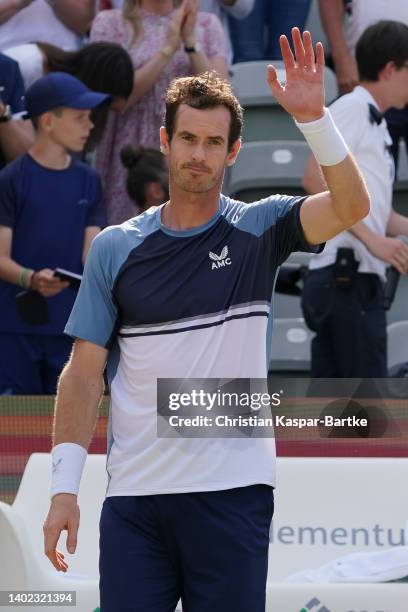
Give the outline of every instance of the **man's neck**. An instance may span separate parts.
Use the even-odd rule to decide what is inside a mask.
[[[208,192],[202,193],[193,193],[180,190],[174,185],[170,184],[170,200],[165,205],[162,210],[162,223],[169,228],[175,230],[186,230],[195,228],[205,224],[215,216],[219,209],[220,189],[218,185]]]
[[[371,94],[375,101],[380,111],[383,113],[391,107],[391,103],[388,99],[386,88],[384,86],[384,82],[379,81],[375,82],[362,82],[361,86],[365,89]]]
[[[31,157],[41,165],[48,168],[58,170],[64,170],[70,165],[71,157],[64,147],[53,142],[43,135],[38,134],[35,143],[29,150]]]

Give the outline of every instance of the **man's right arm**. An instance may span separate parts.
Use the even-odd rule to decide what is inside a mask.
[[[372,254],[379,259],[393,266],[402,274],[406,274],[408,269],[408,246],[399,238],[380,235],[369,228],[364,221],[359,221],[347,230],[361,241]],[[302,186],[308,194],[313,194],[319,193],[327,188],[323,175],[313,155],[311,155],[306,165],[302,182]]]
[[[53,442],[54,447],[60,444],[69,443],[77,445],[87,450],[92,437],[104,388],[103,373],[106,363],[108,350],[90,342],[76,339],[71,356],[60,377],[56,401]],[[67,549],[71,554],[75,552],[77,541],[77,535],[79,524],[79,511],[76,494],[61,492],[52,497],[50,510],[44,525],[44,538],[45,554],[57,570],[65,572],[68,566],[62,554],[56,548],[61,533],[65,528],[68,532],[67,541]]]
[[[341,95],[352,91],[359,81],[358,72],[356,62],[347,44],[344,28],[344,9],[343,0],[319,0],[319,11],[323,27],[328,40],[335,67],[336,75]]]

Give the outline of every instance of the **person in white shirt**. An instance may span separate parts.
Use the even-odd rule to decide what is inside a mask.
[[[0,5],[0,51],[29,42],[46,42],[68,50],[79,49],[81,38],[85,36],[91,24],[94,14],[94,0],[60,0],[54,1],[48,0],[1,0]]]
[[[331,51],[331,55],[338,83],[340,94],[351,92],[358,82],[358,71],[355,56],[355,49],[358,40],[366,28],[383,19],[399,21],[408,25],[408,1],[402,0],[319,0],[319,8],[321,19]],[[399,142],[402,137],[407,145],[408,141],[408,106],[403,109],[389,109],[385,116],[388,128],[393,141],[392,152],[397,168],[399,157]]]
[[[408,219],[392,210],[392,190],[394,175],[394,165],[389,149],[391,139],[382,115],[390,107],[402,108],[408,101],[408,25],[393,21],[382,21],[367,29],[357,44],[356,55],[361,85],[337,100],[331,107],[331,111],[342,134],[362,171],[371,199],[371,210],[367,218],[328,241],[323,252],[312,257],[303,290],[302,305],[306,323],[317,333],[312,342],[312,376],[320,378],[350,377],[386,377],[386,327],[383,284],[387,264],[391,264],[402,274],[408,273],[408,247],[397,236],[408,233]],[[303,185],[308,193],[319,193],[325,185],[315,160],[311,157],[304,172]]]

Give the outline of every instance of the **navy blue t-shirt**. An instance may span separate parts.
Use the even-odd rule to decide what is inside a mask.
[[[4,168],[0,173],[0,225],[13,228],[13,234],[11,258],[21,265],[36,270],[59,267],[78,273],[83,273],[82,258],[85,228],[91,226],[104,227],[106,223],[106,214],[102,199],[102,190],[99,175],[95,170],[81,162],[72,160],[70,166],[64,170],[53,170],[38,164],[29,154],[25,154]],[[15,295],[22,290],[17,286],[0,280],[0,332],[21,333],[61,334],[64,328],[76,297],[76,291],[70,288],[65,289],[58,295],[48,299],[50,322],[45,325],[34,326],[21,320],[15,307]]]
[[[17,62],[0,52],[0,97],[3,103],[10,106],[12,113],[17,113],[25,110],[25,91],[23,79]],[[5,162],[1,147],[0,148],[0,170],[5,166]]]

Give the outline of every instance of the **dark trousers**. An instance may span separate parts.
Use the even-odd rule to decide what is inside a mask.
[[[253,11],[243,20],[231,17],[229,21],[230,31],[234,52],[234,63],[247,61],[281,59],[279,40],[280,34],[286,34],[291,40],[291,27],[298,26],[302,32],[308,16],[311,0],[291,0],[287,2],[283,0],[255,0]],[[267,29],[266,36],[262,36]]]
[[[30,395],[55,394],[59,376],[70,355],[73,340],[67,336],[60,335],[22,334],[11,334],[1,333],[0,338],[0,395]]]
[[[306,323],[317,334],[312,341],[312,357],[311,375],[315,378],[381,378],[387,376],[387,343],[383,285],[381,279],[375,274],[357,273],[351,287],[347,289],[337,287],[334,278],[334,265],[310,271],[305,278],[302,299],[302,309]]]
[[[100,578],[101,612],[174,612],[180,597],[184,612],[265,612],[266,587],[268,563],[269,531],[274,507],[273,488],[260,484],[238,488],[216,491],[139,496],[109,497],[104,501],[100,523]]]

